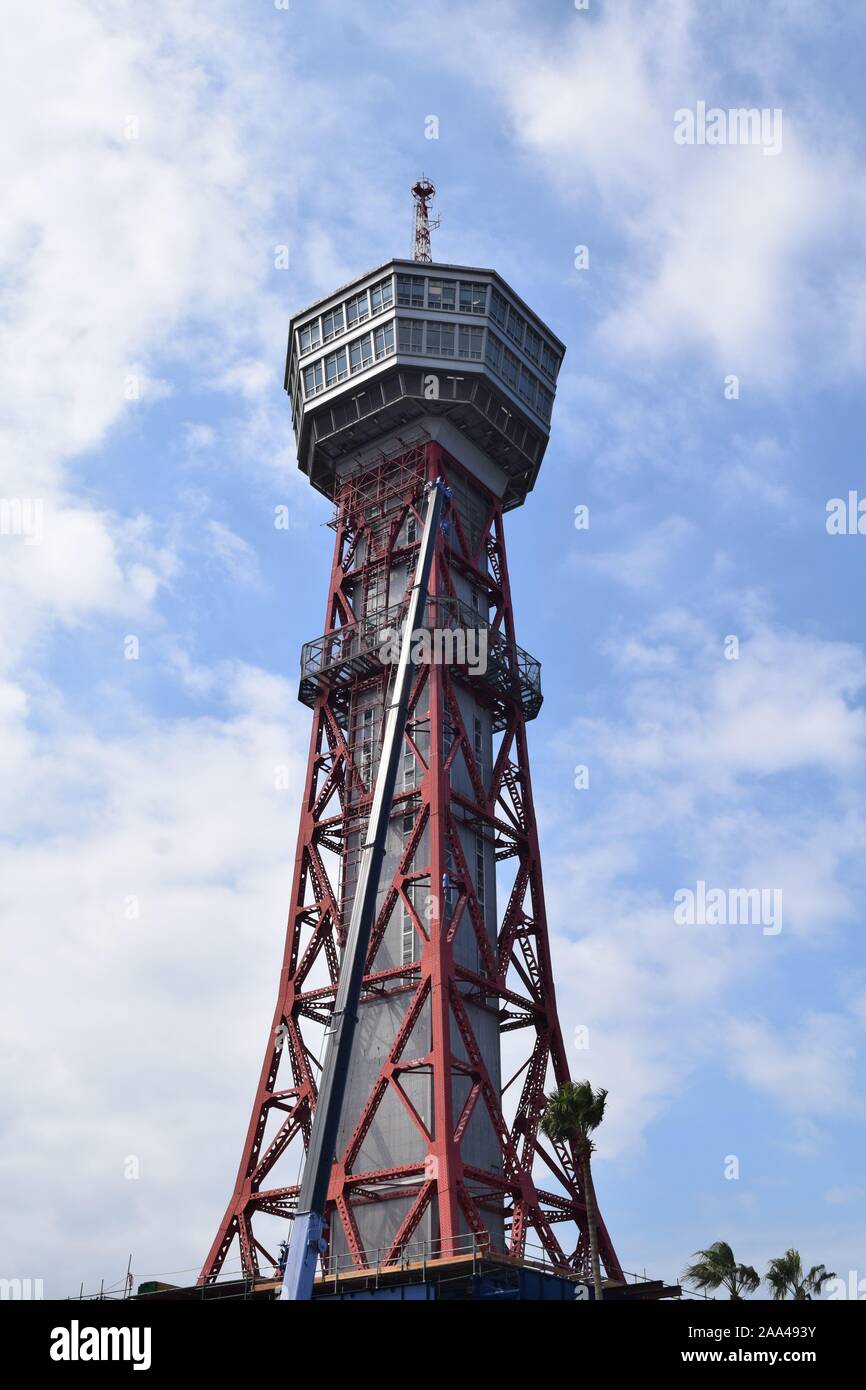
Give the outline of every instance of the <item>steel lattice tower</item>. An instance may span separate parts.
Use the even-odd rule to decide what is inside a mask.
[[[422,486],[442,476],[454,492],[447,525],[437,537],[425,626],[482,642],[487,669],[455,640],[449,660],[417,659],[349,1080],[328,1196],[329,1246],[323,1260],[393,1263],[422,1240],[429,1254],[449,1256],[470,1238],[522,1259],[533,1244],[558,1266],[583,1271],[589,1254],[577,1155],[539,1136],[545,1090],[569,1076],[556,1008],[525,728],[541,707],[540,665],[517,645],[503,529],[504,512],[524,503],[542,461],[563,345],[494,271],[394,259],[303,311],[291,321],[286,375],[301,468],[334,503],[334,543],[323,635],[303,648],[300,698],[314,713],[279,994],[235,1188],[199,1281],[215,1281],[237,1236],[243,1274],[270,1273],[282,1218],[291,1217],[316,1100],[323,1032],[329,1025],[377,761],[389,676],[382,638],[399,624],[420,543]],[[599,1246],[609,1277],[621,1278],[621,1268],[601,1218]]]

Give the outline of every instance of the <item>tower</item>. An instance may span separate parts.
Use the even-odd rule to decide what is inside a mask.
[[[199,1281],[215,1281],[237,1236],[242,1272],[252,1278],[269,1268],[297,1199],[299,1170],[315,1110],[323,1040],[330,1024],[388,700],[390,648],[400,625],[418,553],[424,485],[443,477],[453,493],[447,521],[438,534],[412,689],[329,1195],[326,1265],[389,1265],[423,1249],[425,1259],[452,1257],[472,1242],[525,1260],[535,1249],[559,1267],[584,1270],[589,1251],[577,1154],[539,1135],[545,1090],[569,1077],[557,1015],[525,730],[542,705],[539,663],[517,644],[505,547],[504,513],[522,504],[538,477],[564,346],[494,270],[431,263],[428,256],[388,261],[295,315],[290,324],[286,376],[300,465],[312,485],[333,501],[334,544],[322,634],[302,647],[300,697],[313,713],[279,995],[234,1191]],[[598,1243],[609,1277],[621,1278],[621,1269],[601,1218]]]

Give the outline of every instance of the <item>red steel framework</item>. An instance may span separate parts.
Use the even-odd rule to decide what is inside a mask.
[[[526,720],[538,711],[516,642],[500,502],[472,476],[471,493],[487,510],[472,523],[456,502],[436,545],[429,603],[457,612],[455,578],[460,573],[489,598],[491,658],[486,677],[471,676],[473,696],[489,707],[499,740],[487,786],[461,714],[455,686],[467,673],[446,664],[417,665],[404,741],[418,768],[412,786],[395,794],[393,815],[415,818],[372,932],[362,998],[402,998],[406,1010],[350,1138],[332,1166],[327,1216],[338,1219],[349,1255],[359,1269],[366,1263],[355,1214],[361,1204],[411,1198],[380,1264],[398,1261],[431,1206],[437,1249],[446,1257],[466,1232],[487,1240],[491,1214],[504,1234],[504,1253],[522,1260],[528,1239],[541,1245],[553,1264],[583,1273],[589,1268],[586,1214],[577,1155],[569,1145],[551,1144],[539,1133],[546,1087],[568,1080],[569,1072],[557,1015],[527,749]],[[350,837],[355,845],[370,807],[372,783],[352,736],[351,702],[358,689],[372,682],[385,695],[387,671],[361,639],[353,599],[374,568],[410,559],[419,542],[398,544],[411,514],[421,534],[421,487],[441,475],[459,489],[468,476],[460,463],[427,439],[358,473],[339,487],[333,526],[336,532],[324,637],[302,678],[301,696],[314,710],[279,996],[234,1191],[198,1282],[216,1281],[237,1236],[243,1275],[255,1278],[276,1261],[252,1227],[257,1214],[291,1217],[299,1186],[269,1186],[268,1176],[293,1143],[307,1145],[317,1096],[318,1044],[333,1005],[348,914],[344,888]],[[398,1097],[423,1141],[424,1159],[372,1171],[359,1169],[358,1156],[379,1106],[389,1090]],[[513,882],[490,937],[461,845],[458,825],[477,827],[494,843],[497,862],[512,861]],[[471,1023],[469,1003],[498,1015],[500,1032],[519,1035],[522,1060],[501,1091],[491,1077]],[[474,1107],[485,1107],[499,1144],[500,1172],[471,1167],[460,1150]],[[410,914],[419,945],[412,963],[377,969],[377,952],[392,914],[401,907]],[[431,1081],[431,1119],[426,1124],[400,1082],[414,1072]],[[458,929],[468,924],[478,943],[478,970],[456,962],[452,948]],[[597,1230],[601,1257],[610,1279],[623,1274],[601,1216]],[[429,1052],[411,1055],[413,1028],[429,1006]],[[459,752],[465,761],[473,793],[468,796],[452,788],[449,773]],[[458,1109],[453,1081],[460,1072],[466,1097]],[[277,1079],[287,1057],[292,1078]],[[415,863],[423,842],[429,862]]]

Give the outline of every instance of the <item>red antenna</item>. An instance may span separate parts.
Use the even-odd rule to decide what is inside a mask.
[[[430,219],[428,205],[435,195],[435,188],[431,181],[422,175],[421,179],[414,184],[411,190],[415,203],[414,238],[414,261],[432,263],[430,231],[440,225],[441,218]]]

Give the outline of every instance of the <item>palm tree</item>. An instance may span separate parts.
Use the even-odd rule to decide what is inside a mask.
[[[542,1131],[554,1144],[570,1143],[574,1146],[581,1170],[583,1191],[586,1211],[594,1292],[596,1300],[602,1300],[603,1296],[598,1247],[597,1210],[591,1170],[590,1156],[595,1147],[590,1137],[603,1120],[608,1091],[604,1089],[593,1090],[589,1080],[579,1082],[564,1082],[546,1097],[546,1103],[541,1122]]]
[[[800,1253],[794,1249],[789,1249],[784,1256],[771,1260],[767,1268],[766,1280],[772,1291],[773,1301],[784,1300],[789,1293],[795,1301],[811,1301],[813,1296],[820,1296],[823,1284],[829,1280],[835,1278],[835,1274],[827,1271],[823,1263],[813,1267],[804,1275]]]
[[[684,1270],[682,1278],[699,1289],[718,1289],[722,1286],[727,1290],[732,1301],[741,1301],[743,1291],[753,1294],[760,1285],[760,1277],[754,1268],[736,1262],[730,1245],[723,1241],[717,1241],[708,1248],[695,1253],[695,1262]]]
[[[824,1283],[836,1278],[835,1272],[828,1272],[823,1264],[811,1267],[805,1281],[807,1299],[811,1301],[812,1296],[820,1297]]]

